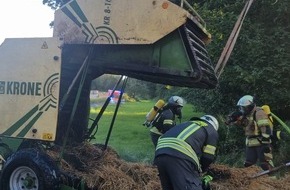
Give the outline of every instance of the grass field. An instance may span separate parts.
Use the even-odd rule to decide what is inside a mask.
[[[108,143],[108,145],[117,151],[121,158],[128,161],[137,162],[151,163],[153,159],[154,155],[154,148],[150,138],[149,132],[149,128],[142,125],[145,120],[145,116],[155,103],[155,101],[143,101],[139,102],[126,102],[121,104],[118,111]],[[98,130],[95,136],[95,139],[90,142],[94,143],[98,143],[105,144],[106,140],[112,120],[116,106],[115,104],[109,104],[98,124]],[[202,113],[194,113],[192,105],[186,103],[182,111],[183,111],[183,115],[182,122],[187,120],[194,116],[200,116]],[[94,119],[101,108],[102,104],[91,110],[91,119]]]

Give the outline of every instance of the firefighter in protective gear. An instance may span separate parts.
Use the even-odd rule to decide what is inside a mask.
[[[238,110],[231,112],[227,117],[227,118],[225,122],[226,125],[232,125],[233,123],[236,124],[240,123],[242,121],[243,115],[239,110]],[[279,130],[273,130],[273,134],[271,136],[271,140],[274,141],[287,140],[288,138],[288,137],[285,132],[278,129]]]
[[[259,159],[260,167],[264,170],[268,170],[272,168],[273,164],[272,160],[273,158],[271,144],[271,137],[273,134],[273,130],[272,126],[269,121],[268,116],[261,107],[256,106],[253,96],[249,95],[245,95],[238,101],[237,105],[242,115],[235,123],[235,124],[244,128],[246,139],[246,157],[244,165],[246,167],[256,164]]]
[[[203,190],[203,184],[201,178],[201,173],[206,172],[211,163],[215,160],[216,154],[216,148],[218,140],[218,131],[219,124],[216,118],[210,115],[206,115],[200,118],[193,118],[189,121],[177,125],[169,130],[160,137],[157,144],[154,161],[158,169],[162,187],[163,190]]]
[[[150,134],[154,147],[156,147],[158,139],[161,135],[176,125],[175,119],[176,117],[180,119],[182,118],[182,111],[181,111],[184,105],[184,101],[181,97],[177,96],[171,96],[165,106],[162,109],[162,110],[155,120],[152,122],[152,126],[150,130]]]

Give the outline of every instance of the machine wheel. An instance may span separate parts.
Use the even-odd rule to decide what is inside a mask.
[[[31,148],[36,149],[40,151],[44,151],[44,149],[39,141],[28,139],[24,139],[20,145],[19,144],[18,151],[21,149]]]
[[[1,174],[0,185],[0,189],[11,190],[58,190],[60,181],[58,168],[49,156],[34,149],[21,149],[10,156],[5,164]]]

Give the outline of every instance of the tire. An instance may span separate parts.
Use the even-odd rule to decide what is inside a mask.
[[[26,149],[28,148],[32,149],[36,149],[40,151],[44,152],[44,149],[41,144],[40,141],[36,140],[26,139],[25,138],[19,146],[17,150],[18,151],[22,149]]]
[[[10,156],[7,161],[4,165],[1,175],[0,184],[0,189],[3,190],[58,190],[60,185],[59,171],[57,166],[52,160],[49,156],[34,149],[21,149]]]

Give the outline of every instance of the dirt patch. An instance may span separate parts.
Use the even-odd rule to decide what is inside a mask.
[[[104,147],[100,145],[93,145],[85,143],[80,146],[74,147],[68,147],[66,151],[63,154],[63,158],[60,162],[61,169],[70,176],[74,176],[77,180],[73,183],[79,183],[81,179],[86,182],[87,189],[112,190],[160,190],[161,187],[156,167],[147,164],[127,162],[119,158],[118,154],[114,150],[109,147],[103,152]],[[286,175],[282,178],[278,179],[273,176],[266,175],[258,178],[253,179],[250,177],[262,170],[258,167],[240,168],[233,168],[223,165],[213,164],[208,172],[214,177],[214,179],[211,184],[213,190],[290,190],[290,175]],[[52,157],[57,160],[59,156],[59,150],[52,150],[47,153]],[[67,180],[64,176],[63,181]]]

